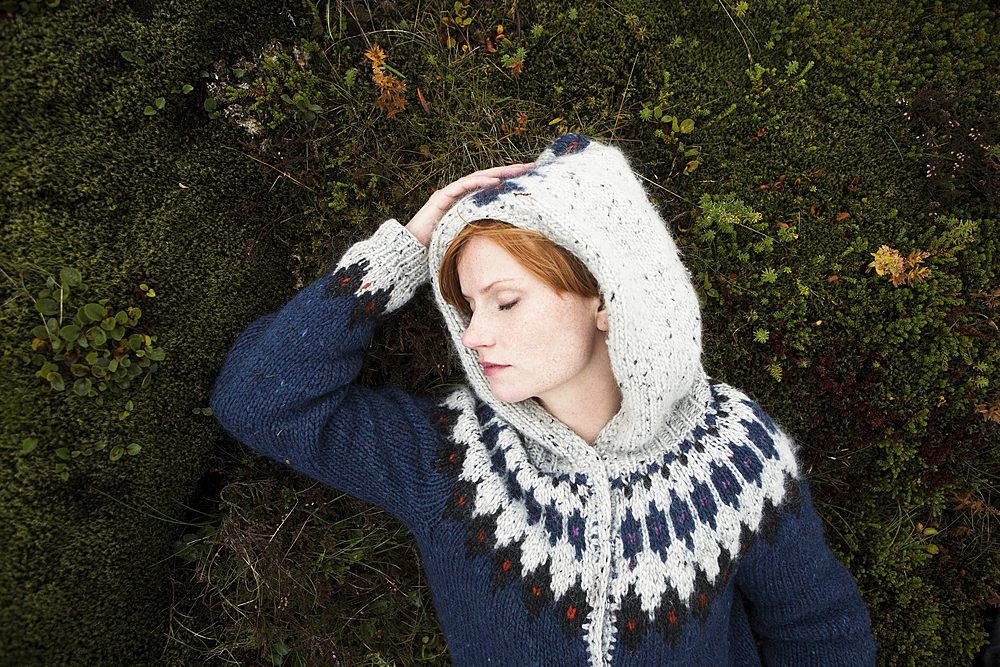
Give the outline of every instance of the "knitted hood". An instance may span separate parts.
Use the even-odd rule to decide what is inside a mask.
[[[594,445],[597,452],[617,455],[662,449],[679,439],[704,412],[710,395],[701,363],[701,319],[697,297],[670,233],[620,150],[570,133],[553,141],[537,159],[534,169],[465,197],[449,211],[435,229],[428,254],[435,296],[473,391],[501,417],[524,435],[539,464],[557,470],[574,460],[573,450],[586,444],[533,400],[506,404],[494,398],[475,352],[460,343],[469,319],[442,299],[438,273],[446,246],[468,222],[490,218],[540,232],[581,259],[599,283],[609,318],[608,344],[613,371],[622,392],[622,408],[601,433]]]

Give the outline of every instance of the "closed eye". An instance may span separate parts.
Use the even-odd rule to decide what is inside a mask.
[[[518,299],[505,304],[499,304],[498,309],[502,311],[509,310],[518,303]]]

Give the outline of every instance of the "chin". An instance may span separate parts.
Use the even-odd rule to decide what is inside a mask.
[[[532,397],[509,387],[495,386],[491,382],[491,392],[496,400],[506,403],[518,403]]]

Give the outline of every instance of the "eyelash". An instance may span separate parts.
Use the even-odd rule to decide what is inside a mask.
[[[513,301],[507,304],[502,304],[498,305],[498,309],[502,311],[508,310],[518,303],[518,299]]]

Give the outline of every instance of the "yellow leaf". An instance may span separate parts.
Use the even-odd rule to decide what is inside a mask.
[[[372,47],[365,51],[364,55],[372,64],[373,70],[380,69],[384,66],[387,55],[378,44],[374,44]]]

